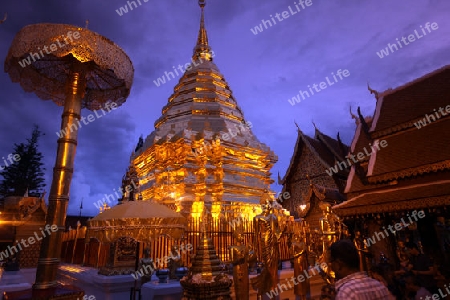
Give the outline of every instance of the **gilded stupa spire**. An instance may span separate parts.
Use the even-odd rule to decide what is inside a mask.
[[[184,214],[191,213],[197,218],[202,218],[208,230],[218,221],[214,218],[208,222],[200,215],[203,207],[208,208],[214,215],[224,207],[240,202],[246,202],[249,206],[258,205],[261,192],[269,188],[272,181],[270,177],[270,169],[277,159],[274,153],[253,134],[251,121],[246,120],[224,76],[211,58],[214,54],[209,45],[205,27],[204,14],[205,1],[201,0],[199,4],[201,11],[200,28],[193,54],[192,62],[180,78],[155,124],[155,130],[142,141],[133,154],[132,159],[137,171],[143,199],[163,203]],[[167,177],[171,179],[170,190],[168,188]]]
[[[204,23],[204,8],[206,4],[206,0],[199,0],[198,3],[201,9],[201,14],[200,27],[198,36],[196,46],[194,47],[193,60],[198,60],[200,59],[212,61],[211,50],[211,49],[208,43],[208,39],[207,34]]]

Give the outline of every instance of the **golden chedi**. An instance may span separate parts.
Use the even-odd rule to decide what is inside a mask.
[[[205,3],[200,0],[201,14],[200,29],[192,60],[162,110],[162,115],[155,123],[155,130],[138,144],[131,158],[131,162],[136,168],[139,178],[139,187],[143,200],[152,200],[165,204],[186,216],[199,217],[205,209],[217,215],[222,211],[251,212],[258,204],[260,196],[272,183],[269,170],[277,160],[275,154],[255,137],[251,130],[252,124],[245,119],[242,111],[233,96],[228,84],[213,61],[214,53],[209,45],[205,27],[203,10]]]

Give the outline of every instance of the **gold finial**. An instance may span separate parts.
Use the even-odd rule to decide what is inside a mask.
[[[85,29],[88,29],[89,21],[89,19],[86,19],[85,24]]]
[[[0,21],[0,25],[1,24],[6,21],[7,17],[7,13],[5,13],[4,16],[3,20]]]
[[[194,48],[193,61],[200,61],[201,64],[204,60],[206,60],[212,61],[211,49],[209,45],[208,44],[208,39],[207,34],[204,23],[204,8],[206,4],[206,0],[199,0],[198,3],[201,9],[201,13],[200,28],[198,36],[196,45]]]

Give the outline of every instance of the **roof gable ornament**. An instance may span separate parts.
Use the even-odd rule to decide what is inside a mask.
[[[369,84],[369,82],[367,82],[367,85],[369,92],[370,90],[370,94],[375,94],[375,97],[378,101],[379,97],[379,92],[373,89],[372,90]]]
[[[314,127],[315,131],[315,137],[316,137],[320,134],[321,134],[320,130],[319,130],[313,120],[311,121]]]
[[[349,109],[351,117],[351,118],[355,120],[355,124],[358,126],[360,122],[358,117],[357,116],[353,114],[351,104]]]
[[[279,185],[283,185],[283,180],[280,176],[279,170],[278,172],[278,183]]]

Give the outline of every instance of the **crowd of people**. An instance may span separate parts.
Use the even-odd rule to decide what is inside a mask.
[[[329,265],[335,276],[335,280],[334,288],[327,286],[322,289],[321,299],[340,300],[376,300],[387,299],[408,300],[435,299],[436,295],[440,296],[445,289],[447,281],[438,268],[435,267],[427,255],[423,254],[418,246],[412,242],[405,244],[401,254],[400,268],[396,270],[387,260],[382,259],[379,264],[373,267],[367,272],[361,272],[358,250],[350,240],[341,240],[332,244],[329,249],[328,260]]]

